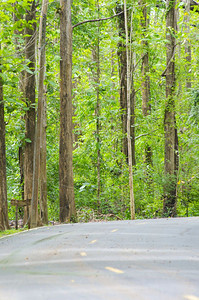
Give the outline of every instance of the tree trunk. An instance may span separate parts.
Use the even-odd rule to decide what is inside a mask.
[[[28,109],[25,116],[25,136],[24,159],[24,199],[26,200],[32,198],[32,192],[33,170],[33,161],[34,149],[35,127],[35,67],[35,47],[36,33],[35,12],[36,8],[35,7],[35,0],[30,3],[30,9],[26,13],[26,22],[30,24],[25,28],[25,56],[27,61],[29,61],[28,66],[32,74],[26,71],[24,81],[25,79],[24,93],[26,104]],[[27,221],[29,216],[28,208],[24,208],[24,225]]]
[[[120,90],[120,102],[121,118],[123,138],[122,143],[122,151],[126,158],[128,164],[128,150],[127,127],[127,55],[125,39],[126,32],[125,31],[125,18],[124,13],[121,13],[118,17],[119,32],[119,36],[120,40],[118,44],[118,50],[117,55],[118,53],[119,67]],[[135,129],[134,127],[135,113],[134,109],[135,105],[135,92],[133,87],[133,79],[131,83],[132,85],[130,88],[131,92],[130,100],[131,98],[131,113],[130,124],[131,132],[130,131],[131,138],[131,144],[132,154],[131,152],[133,166],[134,164],[135,166]],[[119,6],[121,5],[117,4],[117,13],[124,11],[124,6]],[[128,19],[128,15],[127,13],[127,17]]]
[[[149,115],[151,111],[150,100],[150,87],[149,66],[149,45],[147,39],[147,32],[149,20],[148,21],[147,8],[147,4],[146,0],[141,0],[140,4],[142,11],[141,25],[142,29],[142,36],[143,38],[142,43],[144,51],[143,53],[142,62],[142,67],[141,71],[142,77],[141,87],[142,101],[142,108],[143,116],[145,117]],[[152,151],[150,145],[146,144],[145,149],[145,161],[148,165],[152,165]]]
[[[131,139],[131,89],[132,83],[131,68],[130,64],[131,60],[130,61],[131,55],[130,56],[131,51],[129,49],[129,37],[128,32],[127,15],[126,0],[124,0],[124,5],[125,25],[126,45],[126,49],[127,69],[127,131],[128,151],[128,155],[129,175],[129,179],[130,199],[130,203],[131,219],[135,219],[135,206],[134,199],[133,178],[132,157],[132,151],[131,146],[132,148]],[[129,29],[132,30],[132,29],[133,28]]]
[[[71,93],[72,87],[72,35],[71,12],[71,0],[60,0],[60,69],[60,138],[59,161],[59,186],[60,208],[60,222],[69,222],[71,218],[76,215],[75,206],[74,193],[73,170],[73,163],[72,152],[73,148],[72,131],[72,97]]]
[[[136,165],[135,152],[135,119],[135,99],[136,95],[135,94],[134,84],[133,73],[131,76],[131,90],[130,101],[131,111],[130,128],[130,133],[131,143],[132,161],[132,165],[134,166]]]
[[[31,228],[36,227],[38,222],[38,196],[39,186],[40,164],[40,153],[42,133],[43,123],[42,125],[43,107],[44,87],[45,65],[45,53],[46,31],[46,20],[47,12],[48,0],[43,0],[42,5],[42,9],[40,22],[39,39],[39,75],[38,98],[37,119],[34,150],[33,173],[33,186],[32,190],[31,213]]]
[[[20,177],[20,184],[21,192],[22,200],[24,200],[24,151],[23,146],[20,146],[19,149],[19,153],[18,151],[19,157],[19,161]]]
[[[6,155],[5,136],[5,129],[4,112],[3,91],[3,81],[1,76],[2,70],[1,61],[0,64],[0,231],[4,230],[9,228],[8,218],[7,197],[7,191],[6,170]],[[0,46],[0,51],[1,49],[1,44]]]
[[[176,159],[177,133],[175,118],[175,50],[176,40],[175,36],[176,32],[176,17],[175,12],[176,0],[167,0],[166,32],[167,44],[167,58],[166,81],[166,101],[164,122],[165,142],[165,159],[164,163],[165,167],[165,174],[164,195],[163,212],[164,216],[176,216],[176,195],[177,173],[176,167],[177,167]]]
[[[21,146],[20,144],[18,152],[19,162],[20,175],[20,179],[21,197],[23,201],[24,199],[24,152],[23,141],[21,141]],[[14,32],[16,36],[14,42],[15,42],[16,52],[17,57],[21,57],[21,50],[19,41],[17,37],[19,35],[23,36],[24,34],[24,29],[22,32],[17,29],[15,29]],[[25,74],[23,70],[20,74],[19,85],[19,91],[20,91],[22,95],[21,98],[23,102],[24,100],[24,81],[25,83],[24,76]],[[23,15],[17,13],[17,8],[13,14],[13,22],[15,23],[19,21],[21,19],[23,19]],[[13,7],[16,8],[17,1],[14,4],[13,2]],[[24,116],[21,116],[21,119],[24,119]]]
[[[186,82],[186,88],[189,89],[191,88],[191,44],[188,37],[186,40],[185,45],[185,50],[186,68],[186,77],[187,75]],[[187,34],[188,36],[190,33],[190,0],[186,0],[185,13],[184,17],[185,19],[185,31]]]
[[[46,159],[46,137],[47,117],[47,111],[46,92],[47,94],[46,88],[45,88],[43,100],[43,107],[42,124],[42,128],[41,147],[41,151],[40,156],[41,154],[40,163],[40,202],[39,200],[40,206],[40,211],[42,223],[47,224],[48,224],[48,215],[47,196],[47,178]]]
[[[98,25],[97,30],[98,30],[97,35],[97,48],[96,46],[97,54],[97,58],[96,62],[97,64],[96,91],[97,100],[96,107],[96,126],[97,144],[97,194],[98,206],[98,210],[100,210],[100,204],[101,184],[101,161],[100,136],[100,93],[99,89],[100,83],[100,24],[98,21]],[[97,10],[98,8],[98,19],[99,17],[99,0],[98,0],[97,5],[98,5]]]
[[[128,158],[128,152],[127,131],[127,59],[126,54],[125,33],[125,20],[124,13],[123,13],[118,16],[119,34],[119,36],[120,40],[118,44],[118,49],[119,69],[120,89],[120,102],[121,116],[122,130],[123,136],[122,147],[122,151],[126,158]],[[124,11],[124,8],[118,4],[117,7],[117,13]]]
[[[100,126],[101,128],[100,121],[100,92],[99,88],[100,84],[100,42],[99,37],[100,33],[99,22],[98,23],[97,31],[98,30],[97,36],[97,40],[92,50],[92,58],[95,64],[95,66],[93,69],[93,79],[95,88],[96,96],[95,116],[96,118],[96,142],[97,162],[97,201],[96,205],[98,209],[99,212],[100,210],[100,204],[101,184],[101,155],[100,142],[101,144],[100,137]],[[98,18],[99,16],[99,5],[98,7]]]
[[[100,138],[100,95],[99,91],[100,79],[100,74],[99,55],[99,40],[98,38],[98,43],[95,47],[92,52],[93,59],[95,63],[95,67],[96,65],[94,72],[93,71],[95,85],[96,97],[95,118],[96,116],[96,141],[97,159],[97,206],[99,211],[100,205],[101,183],[101,162]]]

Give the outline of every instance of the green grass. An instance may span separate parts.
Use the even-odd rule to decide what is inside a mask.
[[[13,229],[8,229],[10,230],[0,231],[0,238],[6,236],[21,232],[22,231],[25,229],[17,229],[19,230]]]

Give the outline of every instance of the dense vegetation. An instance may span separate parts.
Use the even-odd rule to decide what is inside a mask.
[[[73,28],[73,108],[74,140],[73,161],[75,202],[79,220],[87,220],[92,215],[99,216],[106,215],[117,218],[130,218],[128,166],[125,155],[122,150],[123,135],[121,122],[120,87],[118,56],[120,38],[118,32],[118,16],[108,20],[83,24]],[[167,67],[166,60],[166,19],[167,10],[162,1],[146,1],[149,23],[146,30],[140,25],[143,17],[139,1],[128,1],[127,6],[132,30],[133,76],[135,95],[134,127],[135,133],[135,164],[133,168],[136,218],[153,218],[162,216],[163,206],[164,185],[167,180],[164,170],[164,115],[166,99],[166,86],[164,73]],[[179,167],[177,175],[177,216],[195,216],[199,214],[199,176],[198,172],[199,158],[198,152],[199,132],[199,30],[197,5],[191,11],[187,9],[183,2],[178,1],[176,8],[177,23],[175,54],[176,89],[175,96],[176,124],[178,135],[178,147]],[[27,23],[24,18],[30,1],[17,1],[8,0],[0,2],[0,38],[1,48],[0,53],[3,85],[6,132],[7,188],[9,219],[14,218],[14,209],[10,204],[11,198],[22,199],[22,185],[19,161],[19,149],[31,141],[25,137],[25,114],[28,109],[20,88],[21,73],[25,71],[32,75],[32,72],[25,57],[25,48],[24,31],[27,26],[32,26],[31,22]],[[59,2],[50,0],[48,5],[46,47],[46,75],[45,82],[47,93],[47,168],[48,212],[50,220],[59,220],[59,120],[60,112],[59,75],[60,51],[59,37],[60,33]],[[74,0],[72,6],[72,25],[88,20],[110,17],[116,14],[117,1]],[[143,116],[141,87],[142,81],[143,40],[147,41],[149,58],[149,68],[147,74],[150,78],[150,113]],[[39,2],[36,11],[36,24],[38,33],[41,6]],[[147,161],[145,150],[147,145],[151,148],[152,157],[151,162]],[[187,61],[187,43],[191,49],[191,61]],[[36,94],[38,87],[38,68],[36,68]],[[38,48],[38,35],[35,35],[36,49]],[[99,49],[99,60],[96,59],[96,49]],[[13,14],[18,14],[17,20],[13,20]],[[95,77],[99,66],[99,78]]]

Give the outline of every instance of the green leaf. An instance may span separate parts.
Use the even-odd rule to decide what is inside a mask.
[[[27,139],[26,137],[25,142],[29,143],[33,143],[32,142],[28,137]]]

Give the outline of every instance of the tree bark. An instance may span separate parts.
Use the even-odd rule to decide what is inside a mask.
[[[167,58],[166,81],[166,100],[164,121],[165,143],[165,159],[164,163],[165,169],[164,199],[163,208],[163,212],[164,216],[176,216],[176,195],[177,173],[176,166],[177,168],[176,158],[177,148],[177,131],[175,119],[175,56],[175,52],[176,40],[175,36],[176,32],[176,13],[175,8],[176,4],[176,0],[167,0],[166,32],[167,44]]]
[[[24,200],[24,150],[23,141],[21,141],[21,145],[19,146],[19,150],[18,154],[19,160],[20,178],[20,184],[22,200]],[[20,52],[21,52],[20,44],[18,38],[19,35],[23,36],[24,34],[24,29],[22,32],[17,29],[15,29],[14,32],[16,36],[15,39],[16,54],[19,58],[21,56]],[[19,91],[20,91],[22,96],[21,97],[22,101],[24,101],[24,84],[25,82],[24,77],[25,73],[23,70],[20,74],[19,85]],[[24,18],[24,16],[23,15],[18,13],[16,6],[17,2],[13,3],[13,5],[15,10],[13,14],[13,21],[14,23],[19,21],[19,20]],[[24,119],[24,116],[21,116],[21,119]]]
[[[133,178],[132,157],[132,153],[131,134],[131,88],[132,84],[131,69],[130,63],[131,63],[130,59],[131,55],[130,56],[129,41],[128,27],[127,18],[127,13],[126,0],[124,0],[124,4],[125,24],[126,46],[126,50],[127,68],[127,131],[128,151],[128,155],[129,175],[129,179],[130,199],[130,204],[131,220],[135,219],[135,204],[134,197]],[[129,29],[132,30],[132,28]]]
[[[32,189],[31,212],[31,228],[36,227],[38,222],[38,196],[39,186],[40,166],[41,146],[42,130],[43,126],[42,122],[43,110],[44,85],[45,69],[45,53],[46,31],[46,18],[47,14],[48,0],[43,0],[42,5],[42,9],[40,21],[39,40],[39,76],[38,97],[37,120],[36,126],[35,141],[34,150],[33,173],[33,185]]]
[[[192,85],[191,82],[191,44],[189,41],[189,36],[186,40],[185,45],[185,50],[186,68],[186,77],[187,75],[186,82],[186,88],[189,89],[190,89]],[[185,13],[185,31],[187,34],[188,36],[190,33],[190,0],[186,0]]]
[[[101,142],[100,139],[100,126],[101,128],[100,119],[100,88],[99,90],[100,84],[100,25],[98,21],[97,28],[97,36],[96,41],[92,50],[92,58],[94,62],[94,67],[92,72],[93,74],[93,79],[95,88],[96,96],[95,114],[96,120],[96,142],[97,162],[97,198],[96,205],[99,212],[100,210],[100,204],[101,184],[101,151],[100,146]],[[96,8],[98,11],[98,18],[99,16],[99,2],[98,0],[96,4],[97,4]]]
[[[60,69],[60,137],[59,160],[59,186],[60,208],[60,222],[69,222],[71,218],[76,215],[75,206],[74,193],[73,170],[73,163],[72,152],[73,148],[72,131],[72,97],[71,93],[72,87],[72,35],[71,12],[71,0],[60,0]]]
[[[142,59],[142,66],[141,70],[142,78],[141,84],[142,104],[142,109],[143,115],[144,117],[148,116],[151,112],[150,99],[150,87],[149,66],[149,45],[147,39],[146,40],[147,36],[148,22],[149,24],[147,9],[147,4],[146,0],[141,0],[140,3],[141,8],[142,12],[141,24],[142,30],[142,36],[143,38],[142,43],[144,51]],[[146,144],[145,149],[145,161],[148,165],[152,165],[152,151],[150,145]]]
[[[22,200],[24,200],[24,151],[23,146],[20,146],[19,149],[19,153],[18,151],[19,157],[19,161],[20,177],[20,182],[21,192]]]
[[[8,218],[7,197],[7,190],[6,169],[6,154],[5,135],[5,129],[4,112],[3,85],[3,81],[1,76],[2,70],[2,66],[0,61],[0,231],[4,230],[9,228]],[[0,51],[1,49],[1,43],[0,45]]]
[[[42,124],[41,149],[40,147],[41,152],[40,155],[41,155],[40,162],[40,202],[39,200],[41,219],[43,224],[48,224],[48,214],[47,195],[47,177],[46,158],[47,155],[46,150],[46,138],[47,118],[47,109],[46,92],[47,94],[46,87],[44,91],[43,104]]]
[[[96,46],[97,54],[97,64],[96,91],[97,100],[96,107],[96,124],[97,144],[97,192],[98,208],[98,212],[100,209],[100,204],[101,184],[101,155],[100,142],[101,144],[100,137],[100,92],[99,88],[100,84],[100,25],[98,21],[98,25],[97,30],[98,30],[97,35],[97,48]],[[99,16],[99,0],[98,0],[97,5],[98,5],[97,10],[98,8],[98,18]]]
[[[130,104],[131,108],[130,127],[130,131],[131,145],[132,161],[132,165],[134,166],[136,165],[135,152],[135,119],[135,104],[136,98],[134,85],[134,81],[133,74],[131,76],[131,87]]]
[[[100,207],[100,203],[101,185],[101,159],[100,140],[100,93],[99,89],[100,81],[100,70],[99,51],[99,38],[97,42],[92,51],[92,57],[95,64],[95,66],[93,69],[93,79],[95,83],[96,101],[95,111],[96,123],[96,142],[97,162],[97,200],[96,207],[97,205],[99,211]]]
[[[121,13],[118,17],[119,32],[119,36],[120,40],[118,44],[118,50],[119,68],[120,88],[120,102],[121,116],[122,130],[123,136],[122,147],[122,151],[126,158],[128,158],[128,152],[127,131],[127,57],[125,39],[125,20],[124,13]],[[125,10],[121,7],[118,3],[117,8],[117,12],[119,13]]]
[[[24,199],[26,200],[32,198],[32,192],[33,170],[33,161],[34,149],[35,127],[35,42],[36,36],[35,9],[35,0],[30,3],[30,9],[26,13],[26,21],[28,25],[25,29],[25,56],[27,61],[29,61],[28,66],[32,73],[25,71],[25,78],[24,93],[27,109],[25,116],[25,136],[24,159]],[[24,224],[26,223],[29,217],[29,213],[28,208],[24,208]]]
[[[125,29],[125,20],[124,7],[117,4],[118,19],[119,33],[120,40],[118,44],[118,50],[117,55],[118,53],[119,67],[120,90],[120,100],[121,120],[123,137],[122,142],[122,151],[126,158],[128,164],[128,150],[127,127],[127,55],[125,37],[126,34]],[[131,137],[132,161],[133,165],[135,165],[135,130],[134,126],[135,114],[135,92],[133,86],[133,81],[132,79],[130,88],[131,92],[130,100],[131,98],[131,111],[130,126],[131,130],[130,133]],[[128,14],[127,17],[128,19]]]

